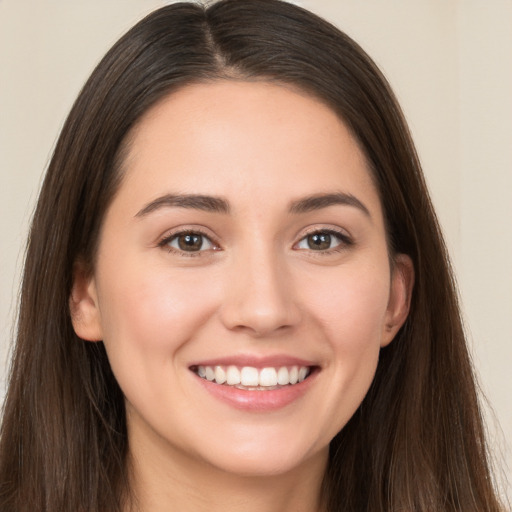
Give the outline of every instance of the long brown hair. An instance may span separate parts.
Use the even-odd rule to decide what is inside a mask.
[[[416,276],[410,316],[392,344],[383,349],[374,382],[357,412],[331,443],[329,467],[323,484],[329,511],[500,511],[492,484],[474,380],[460,318],[456,292],[447,254],[406,123],[388,84],[373,62],[355,42],[325,21],[300,8],[277,0],[222,0],[207,8],[189,3],[174,4],[155,11],[124,35],[100,62],[80,94],[64,126],[42,187],[29,237],[21,295],[18,329],[1,429],[0,452],[0,509],[4,512],[79,512],[122,511],[127,489],[126,460],[128,451],[123,395],[113,376],[102,343],[89,343],[77,337],[72,328],[68,304],[74,266],[79,259],[93,270],[95,249],[103,216],[122,179],[124,142],[140,116],[165,95],[190,83],[224,79],[261,80],[292,84],[326,102],[347,124],[366,155],[379,191],[387,224],[390,253],[407,253],[414,262]]]

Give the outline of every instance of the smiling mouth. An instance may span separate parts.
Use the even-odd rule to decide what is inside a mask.
[[[314,368],[309,366],[289,366],[257,368],[249,366],[239,367],[233,365],[225,366],[220,365],[210,366],[197,365],[190,368],[198,377],[216,384],[233,387],[239,389],[255,391],[268,391],[296,385],[302,382],[310,376]]]

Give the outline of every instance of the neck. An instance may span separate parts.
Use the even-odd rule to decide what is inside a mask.
[[[212,466],[207,462],[191,458],[186,454],[178,452],[151,448],[147,446],[131,446],[130,456],[131,486],[133,497],[132,505],[128,508],[129,512],[169,512],[177,510],[181,512],[262,512],[320,512],[324,509],[322,505],[322,482],[327,463],[327,452],[315,455],[300,466],[286,472],[272,475],[242,475],[234,474]]]

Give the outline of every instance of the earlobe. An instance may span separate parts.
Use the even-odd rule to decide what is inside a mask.
[[[412,293],[414,282],[414,266],[410,257],[404,254],[400,254],[395,257],[392,271],[391,280],[390,294],[384,327],[382,336],[381,347],[388,345],[394,338],[399,330],[405,322],[409,313]]]
[[[103,338],[97,297],[96,286],[94,276],[85,271],[84,264],[76,263],[73,274],[73,283],[69,300],[70,313],[73,327],[76,334],[81,338],[88,341],[99,341]]]

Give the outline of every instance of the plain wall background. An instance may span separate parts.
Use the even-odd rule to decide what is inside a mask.
[[[459,285],[470,342],[481,384],[494,412],[486,411],[490,439],[505,474],[512,468],[512,188],[512,0],[305,0],[295,2],[323,15],[359,42],[383,70],[397,94],[411,128],[451,254]],[[3,395],[8,351],[12,335],[25,238],[41,179],[60,129],[74,99],[96,63],[122,33],[149,11],[170,2],[147,0],[0,0],[0,399]]]

